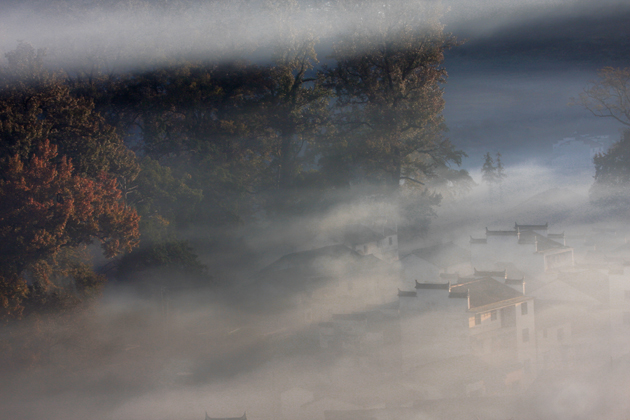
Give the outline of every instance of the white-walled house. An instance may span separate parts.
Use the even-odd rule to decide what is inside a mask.
[[[415,369],[423,365],[447,359],[469,355],[477,357],[494,368],[504,367],[511,369],[502,379],[508,387],[511,383],[514,389],[528,385],[535,377],[536,351],[535,338],[534,303],[533,299],[490,277],[485,277],[458,284],[444,283],[417,283],[414,292],[399,292],[402,361],[404,370]]]
[[[539,278],[553,271],[574,265],[574,257],[573,248],[565,245],[564,234],[547,234],[548,224],[540,225],[522,225],[516,224],[513,230],[491,230],[486,228],[485,237],[481,238],[471,237],[470,241],[471,261],[473,266],[485,269],[492,267],[497,263],[512,264],[520,271],[526,273],[529,278]]]

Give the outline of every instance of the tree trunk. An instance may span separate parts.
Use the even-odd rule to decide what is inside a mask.
[[[278,189],[283,190],[287,189],[292,185],[293,164],[291,156],[291,148],[293,136],[293,130],[289,130],[282,134],[279,161],[280,160],[278,182]]]

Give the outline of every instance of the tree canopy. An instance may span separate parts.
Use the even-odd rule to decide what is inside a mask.
[[[590,198],[592,202],[600,206],[609,208],[614,211],[626,213],[630,202],[630,130],[625,130],[620,140],[611,146],[606,153],[596,155],[593,160],[595,167],[595,171],[594,182],[590,190]]]
[[[611,118],[627,126],[630,126],[630,68],[618,68],[606,67],[598,71],[599,78],[591,83],[578,98],[575,102],[583,106],[596,116],[600,117]]]
[[[363,19],[335,44],[332,57],[337,63],[326,70],[327,81],[336,93],[334,117],[339,134],[333,141],[343,141],[341,147],[331,149],[336,153],[351,156],[345,161],[364,176],[380,179],[396,190],[402,182],[422,184],[435,175],[438,168],[453,164],[459,165],[464,154],[454,148],[445,136],[446,126],[442,112],[444,107],[443,88],[447,74],[442,65],[444,51],[457,44],[453,37],[443,33],[441,25],[435,20],[435,11],[426,10],[426,4],[418,2],[371,2],[357,10]],[[339,156],[332,161],[340,161]]]
[[[34,155],[25,163],[17,153],[9,159],[0,177],[0,254],[4,257],[0,269],[0,276],[5,284],[3,288],[12,291],[5,294],[3,305],[6,309],[9,305],[7,294],[18,302],[26,296],[26,277],[30,277],[32,282],[45,286],[50,284],[51,269],[56,265],[55,258],[62,249],[91,243],[94,239],[99,241],[106,256],[110,257],[124,251],[129,251],[137,242],[139,236],[137,213],[122,202],[120,190],[116,188],[116,180],[104,174],[93,180],[74,173],[72,163],[64,156],[57,163],[57,147],[45,141],[38,148]]]
[[[249,57],[234,55],[217,61],[198,57],[170,57],[168,64],[150,66],[124,72],[105,72],[106,66],[98,65],[98,54],[85,60],[95,65],[65,71],[46,67],[46,52],[22,42],[7,56],[8,65],[0,68],[0,196],[0,236],[7,238],[0,248],[8,257],[0,270],[7,304],[35,294],[34,283],[46,285],[55,270],[86,284],[99,283],[76,264],[87,264],[69,255],[83,245],[98,240],[109,257],[139,245],[137,252],[124,258],[126,273],[159,261],[200,269],[193,250],[177,233],[193,225],[226,230],[252,220],[272,220],[275,215],[310,215],[339,201],[376,196],[399,206],[400,216],[410,227],[406,232],[422,232],[444,194],[456,195],[473,185],[468,172],[457,168],[465,154],[455,148],[446,137],[443,90],[447,75],[443,66],[444,52],[458,42],[442,30],[438,6],[416,1],[361,2],[344,0],[335,4],[334,9],[355,17],[334,44],[326,65],[320,65],[317,54],[318,34],[314,27],[298,28],[294,20],[310,5],[292,0],[274,0],[260,5],[271,17],[279,35],[273,47],[263,46]],[[45,280],[28,283],[37,276]]]

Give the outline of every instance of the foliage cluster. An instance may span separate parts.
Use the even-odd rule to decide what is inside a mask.
[[[630,179],[630,130],[626,128],[623,132],[621,139],[617,142],[605,153],[594,156],[595,173],[594,182],[590,190],[590,199],[594,204],[618,214],[627,214],[630,201],[630,188],[628,187]],[[619,68],[605,67],[598,72],[598,79],[591,83],[574,102],[583,106],[595,116],[612,119],[627,127],[630,126],[630,68]]]
[[[455,149],[445,136],[443,88],[447,75],[442,63],[445,51],[456,44],[455,38],[443,33],[438,12],[424,2],[371,2],[341,1],[335,7],[361,15],[354,26],[340,35],[325,66],[318,64],[317,33],[296,29],[293,16],[308,4],[279,0],[266,3],[283,35],[265,60],[250,61],[242,57],[218,61],[176,58],[170,64],[126,73],[106,72],[105,57],[92,56],[91,71],[45,68],[45,52],[22,42],[6,56],[9,64],[0,70],[0,250],[6,258],[0,270],[0,302],[7,313],[17,314],[28,302],[69,284],[78,302],[95,290],[101,278],[84,270],[88,262],[78,257],[59,259],[63,252],[97,241],[108,258],[127,251],[140,243],[140,249],[120,260],[121,274],[156,265],[198,272],[204,271],[190,247],[177,237],[177,231],[193,223],[217,227],[234,226],[245,220],[299,213],[303,214],[328,206],[330,194],[350,196],[355,186],[399,205],[411,231],[420,231],[444,192],[472,182],[466,172],[456,169],[465,153]]]

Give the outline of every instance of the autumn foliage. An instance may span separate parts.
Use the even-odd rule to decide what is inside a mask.
[[[63,156],[58,160],[57,147],[46,141],[41,144],[33,157],[25,164],[18,155],[10,157],[0,179],[0,255],[4,256],[0,273],[0,304],[6,311],[17,310],[20,302],[28,293],[25,277],[47,285],[50,262],[62,249],[71,248],[98,240],[101,244],[107,258],[129,250],[137,244],[139,237],[138,223],[139,219],[136,211],[126,206],[121,199],[121,192],[117,187],[116,180],[103,173],[94,180],[73,173],[73,164]]]

